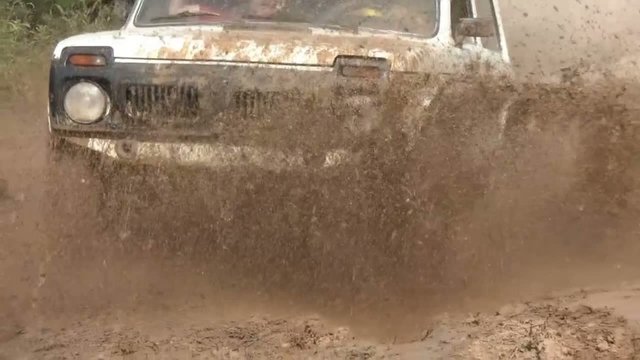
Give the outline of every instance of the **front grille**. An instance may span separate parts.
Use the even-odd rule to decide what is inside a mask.
[[[190,85],[161,85],[138,84],[134,85],[126,85],[124,90],[125,98],[124,110],[126,115],[130,118],[136,120],[150,121],[161,118],[194,118],[198,116],[200,97],[197,87]]]
[[[299,90],[280,91],[240,90],[233,93],[233,105],[237,113],[243,117],[250,117],[261,116],[272,113],[275,111],[286,111],[288,107],[294,106],[302,100],[302,96]]]

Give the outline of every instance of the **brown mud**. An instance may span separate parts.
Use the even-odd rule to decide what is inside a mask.
[[[530,86],[520,89],[514,112],[518,121],[507,126],[508,147],[488,147],[483,113],[479,104],[490,104],[482,84],[477,95],[440,105],[438,120],[455,108],[460,121],[434,123],[411,152],[391,141],[373,144],[372,163],[328,173],[200,172],[115,169],[107,184],[121,196],[102,202],[103,184],[82,157],[49,165],[41,111],[20,109],[3,115],[1,206],[2,270],[0,356],[7,358],[425,358],[634,358],[640,353],[637,330],[640,302],[637,261],[638,169],[635,159],[638,145],[634,110],[618,99],[631,89],[627,84],[601,82],[594,85]],[[539,298],[558,289],[584,286],[600,287]]]
[[[481,83],[467,96],[442,104],[414,150],[406,151],[400,138],[370,143],[370,164],[326,173],[282,174],[247,171],[211,174],[197,171],[109,168],[108,188],[121,196],[103,198],[104,186],[82,157],[48,166],[43,84],[31,80],[32,96],[0,106],[0,359],[294,358],[625,359],[640,359],[640,247],[638,243],[639,187],[637,83],[603,79],[587,84],[565,70],[565,85],[529,85],[519,89],[514,115],[505,132],[508,146],[498,147],[490,136],[496,124],[485,121],[501,95],[491,83]],[[553,41],[531,43],[540,20],[530,15],[541,3],[533,1],[516,9],[523,17],[509,16],[515,60],[536,56],[523,67],[527,74],[550,54],[556,68],[577,62],[556,49],[573,45],[599,57],[621,57],[606,49],[622,49],[620,38],[606,35],[596,47],[587,22],[570,37],[563,26],[576,20],[561,18],[544,31]],[[608,6],[585,0],[560,5],[560,14],[578,14],[574,10],[586,7],[600,21],[613,26]]]

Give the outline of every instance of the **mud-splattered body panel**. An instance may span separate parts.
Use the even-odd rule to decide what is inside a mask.
[[[354,78],[341,75],[333,67],[324,69],[276,67],[251,67],[234,65],[188,64],[131,64],[115,63],[107,69],[70,70],[59,62],[52,67],[51,125],[54,132],[81,137],[96,136],[114,138],[153,139],[177,141],[187,138],[193,141],[220,141],[231,144],[255,144],[280,147],[299,142],[305,136],[307,145],[344,145],[353,142],[353,138],[370,133],[380,126],[378,116],[385,106],[392,106],[385,93],[402,88],[408,89],[428,86],[431,77],[427,74],[381,74],[380,78],[370,79]],[[90,78],[106,88],[111,97],[111,108],[104,120],[89,125],[74,123],[65,113],[61,94],[80,79]],[[333,129],[325,139],[321,140],[319,134],[327,133],[326,129]],[[416,91],[415,96],[427,96]]]
[[[467,75],[510,76],[508,53],[488,49],[476,40],[457,45],[451,35],[450,0],[440,0],[436,33],[430,35],[360,29],[321,27],[297,23],[240,23],[137,27],[132,18],[122,30],[74,36],[59,43],[54,50],[51,74],[49,126],[53,136],[70,137],[118,145],[121,140],[154,144],[178,144],[191,148],[200,143],[236,147],[247,147],[296,153],[303,152],[352,151],[371,136],[382,134],[389,129],[416,131],[434,99],[446,83],[456,83],[456,77]],[[75,121],[65,109],[65,100],[71,88],[84,81],[91,84],[82,86],[102,93],[109,105],[98,120],[87,122]],[[71,66],[69,60],[74,55],[97,55],[105,58],[103,66]]]

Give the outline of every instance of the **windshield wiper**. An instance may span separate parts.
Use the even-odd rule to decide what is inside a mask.
[[[329,30],[340,31],[345,31],[352,32],[357,34],[360,28],[358,24],[325,24],[311,23],[310,26],[312,27],[325,29]]]
[[[229,22],[224,25],[225,30],[261,30],[265,29],[272,30],[284,30],[282,31],[293,30],[298,31],[308,29],[309,25],[308,23],[300,22],[292,22],[270,21],[259,21],[263,19],[246,18],[246,19]]]
[[[176,14],[158,17],[150,19],[151,22],[155,22],[169,20],[183,19],[187,18],[204,16],[209,17],[217,17],[221,16],[219,13],[207,11],[184,11]]]

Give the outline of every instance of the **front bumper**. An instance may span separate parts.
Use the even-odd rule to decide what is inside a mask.
[[[140,164],[158,166],[186,166],[200,168],[225,169],[243,167],[252,167],[272,171],[283,171],[309,168],[320,169],[333,168],[355,162],[359,158],[358,154],[341,149],[334,150],[314,155],[305,154],[300,151],[292,152],[248,146],[237,146],[213,143],[140,141],[95,138],[61,137],[64,141],[84,148],[115,161],[133,164]]]

